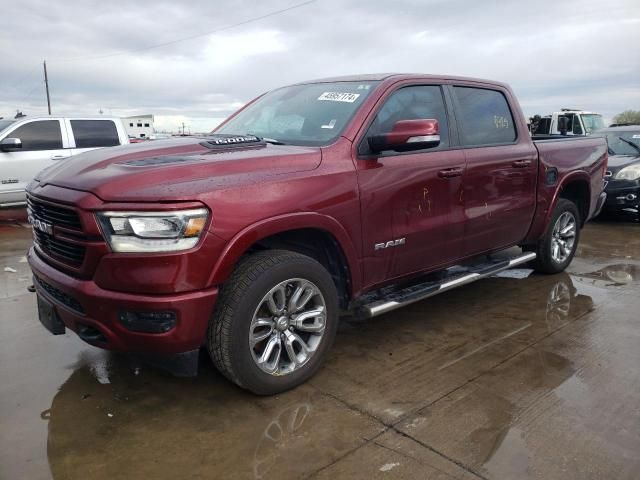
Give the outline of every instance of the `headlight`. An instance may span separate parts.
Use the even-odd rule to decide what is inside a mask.
[[[635,180],[640,178],[640,164],[635,164],[626,167],[622,169],[615,175],[615,179],[620,180]]]
[[[190,249],[196,245],[207,223],[208,212],[205,208],[177,211],[149,212],[127,212],[111,211],[98,213],[97,217],[107,241],[114,252],[170,252]]]

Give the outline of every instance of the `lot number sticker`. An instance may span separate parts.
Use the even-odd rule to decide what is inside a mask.
[[[329,92],[324,92],[318,97],[318,101],[328,101],[343,102],[352,103],[356,101],[360,94],[351,93]]]

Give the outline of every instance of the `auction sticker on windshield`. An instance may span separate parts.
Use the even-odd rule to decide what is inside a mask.
[[[356,101],[360,94],[349,93],[333,92],[323,92],[318,98],[319,101],[331,101],[352,103]]]

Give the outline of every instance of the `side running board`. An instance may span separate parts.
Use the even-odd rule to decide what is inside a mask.
[[[365,317],[374,317],[425,299],[460,286],[491,276],[499,272],[531,261],[536,258],[536,253],[530,252],[514,258],[489,261],[467,267],[452,267],[444,271],[440,279],[427,281],[399,289],[387,287],[365,296],[356,308],[359,314]]]

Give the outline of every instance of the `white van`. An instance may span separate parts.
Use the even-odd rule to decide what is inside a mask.
[[[69,157],[92,149],[127,144],[129,143],[123,124],[119,118],[101,116],[96,118],[86,117],[59,117],[49,116],[45,117],[0,120],[0,208],[26,205],[25,187],[39,171]]]

